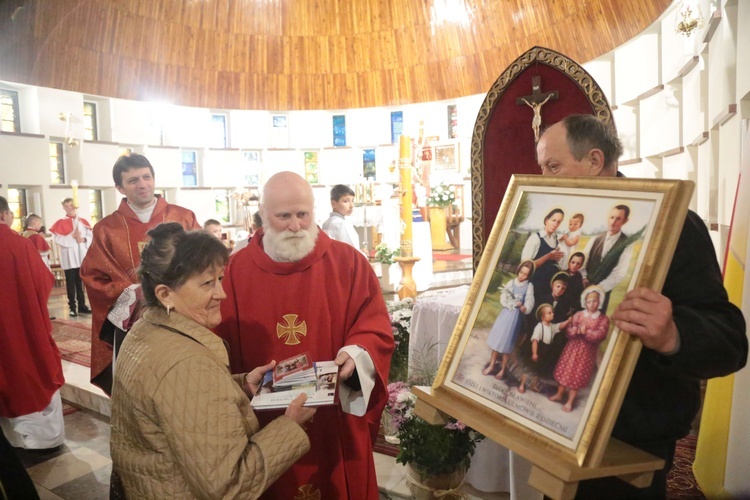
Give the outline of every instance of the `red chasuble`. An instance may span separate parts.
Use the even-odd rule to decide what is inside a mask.
[[[55,279],[43,262],[38,251],[30,241],[14,232],[6,225],[0,223],[0,248],[4,249],[0,263],[0,356],[0,416],[11,418],[41,411],[49,404],[53,395],[64,383],[60,353],[51,335],[52,329],[47,306],[47,302]]]
[[[122,199],[120,206],[115,212],[99,221],[94,228],[92,244],[89,248],[79,271],[85,285],[93,313],[92,323],[91,382],[99,386],[108,393],[111,391],[111,379],[96,380],[104,371],[110,371],[112,359],[112,346],[99,338],[110,308],[123,291],[130,285],[138,283],[137,270],[140,263],[140,253],[148,238],[146,233],[163,222],[179,222],[186,230],[201,229],[193,212],[187,209],[167,203],[163,198],[157,196],[157,202],[149,222],[145,223],[141,222],[129,206],[126,199]]]
[[[225,274],[224,287],[228,297],[222,304],[222,322],[216,332],[229,343],[231,368],[234,373],[246,372],[273,359],[278,361],[308,351],[314,360],[333,360],[344,345],[357,345],[369,352],[376,370],[376,381],[366,413],[362,418],[344,413],[339,406],[320,407],[312,420],[303,425],[311,441],[311,451],[297,462],[266,491],[265,498],[378,499],[378,494],[372,450],[372,446],[387,397],[387,376],[394,344],[389,318],[377,278],[367,260],[353,247],[331,239],[321,230],[314,251],[298,263],[283,263],[272,261],[262,249],[263,231],[255,233],[247,247],[233,256]],[[284,412],[262,411],[256,413],[263,426]]]
[[[50,247],[45,238],[36,231],[32,229],[27,229],[22,235],[30,240],[38,252],[46,252],[50,251]]]

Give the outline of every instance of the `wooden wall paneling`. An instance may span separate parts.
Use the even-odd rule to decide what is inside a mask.
[[[514,58],[535,44],[548,46],[580,61],[590,60],[637,35],[669,6],[672,0],[639,0],[626,2],[607,0],[544,2],[477,0],[447,4],[406,0],[285,0],[249,3],[242,0],[205,0],[200,2],[119,0],[108,2],[82,2],[74,0],[8,1],[23,7],[11,23],[8,14],[0,18],[0,79],[123,99],[167,100],[180,105],[237,109],[343,109],[435,101],[482,93]]]

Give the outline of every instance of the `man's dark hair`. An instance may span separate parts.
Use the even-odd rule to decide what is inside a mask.
[[[349,186],[338,184],[340,185],[336,185],[331,189],[330,196],[331,201],[339,201],[343,196],[347,195],[351,196],[355,196],[354,192]]]
[[[186,231],[179,223],[171,222],[158,225],[147,233],[151,239],[142,251],[138,274],[141,281],[144,300],[147,305],[162,307],[155,294],[155,289],[158,285],[163,284],[174,290],[183,285],[190,277],[203,272],[214,266],[225,266],[229,257],[228,250],[220,240],[205,231]]]
[[[149,161],[145,156],[136,153],[132,153],[128,155],[120,156],[115,163],[113,169],[113,179],[117,187],[122,187],[122,174],[134,168],[138,168],[149,167],[151,174],[155,178],[155,173],[153,167]]]
[[[72,203],[74,201],[73,198],[68,197],[63,200],[62,200],[61,204],[63,205],[70,202]]]
[[[0,213],[7,211],[10,211],[10,208],[7,199],[4,197],[0,196]]]
[[[604,167],[608,169],[616,169],[617,161],[623,153],[622,144],[614,129],[592,115],[586,114],[568,115],[562,122],[567,132],[567,140],[571,153],[576,160],[581,160],[591,149],[598,149],[602,151],[604,156]]]
[[[615,206],[614,209],[622,211],[625,213],[625,218],[628,219],[630,214],[630,210],[629,206],[622,204]]]

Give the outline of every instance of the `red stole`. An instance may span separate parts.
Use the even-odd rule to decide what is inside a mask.
[[[72,217],[67,215],[65,217],[56,221],[50,228],[50,232],[61,236],[65,236],[72,233],[74,226],[73,221],[77,218],[80,223],[87,228],[91,229],[90,223],[86,220],[82,218],[75,216]]]
[[[244,372],[274,359],[278,360],[308,351],[314,360],[332,360],[343,345],[359,345],[368,351],[376,368],[376,384],[365,416],[358,417],[343,413],[339,406],[320,408],[312,421],[304,425],[311,440],[311,450],[274,483],[263,497],[270,498],[291,498],[319,493],[320,498],[378,499],[372,445],[386,399],[387,376],[394,344],[390,323],[378,281],[366,259],[354,248],[344,243],[333,241],[321,230],[314,251],[297,263],[282,263],[271,261],[262,248],[263,232],[259,231],[251,239],[247,248],[234,255],[225,274],[224,287],[228,297],[222,304],[222,322],[216,332],[229,342],[231,368],[234,373]],[[256,415],[264,425],[284,412],[264,411]]]
[[[52,396],[64,383],[60,354],[51,334],[52,328],[47,307],[47,301],[55,280],[43,262],[37,250],[31,242],[12,231],[6,224],[0,224],[0,245],[3,249],[3,257],[0,261],[0,317],[0,417],[16,417],[40,411],[48,405]]]

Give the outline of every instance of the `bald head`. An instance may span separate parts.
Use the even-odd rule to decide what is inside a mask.
[[[263,190],[262,205],[265,207],[273,204],[295,202],[293,203],[306,202],[310,204],[311,210],[314,203],[314,200],[312,188],[304,178],[295,173],[285,171],[273,175],[266,183]]]

